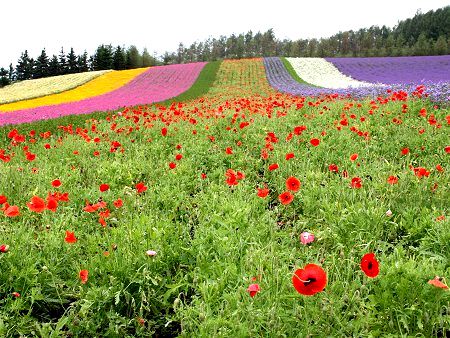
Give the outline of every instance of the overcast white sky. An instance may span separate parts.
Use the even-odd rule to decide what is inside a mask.
[[[48,55],[57,54],[63,45],[66,53],[72,46],[78,55],[85,50],[91,55],[99,44],[128,45],[134,44],[141,50],[146,46],[151,54],[155,52],[159,55],[166,51],[175,51],[180,41],[187,45],[195,41],[202,41],[209,37],[242,33],[249,31],[258,32],[273,28],[278,39],[288,38],[290,39],[327,37],[341,31],[368,27],[374,25],[394,27],[399,20],[412,17],[419,8],[423,12],[443,7],[449,4],[448,0],[410,0],[406,1],[388,0],[337,0],[282,1],[230,0],[218,2],[211,0],[164,0],[160,1],[142,0],[119,1],[115,0],[0,0],[0,66],[6,67],[12,62],[14,66],[23,51],[27,48],[31,57],[36,57],[45,46]]]

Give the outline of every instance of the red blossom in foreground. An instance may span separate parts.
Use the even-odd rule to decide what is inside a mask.
[[[278,196],[280,202],[285,205],[289,204],[293,201],[294,197],[294,195],[289,192],[284,192]]]
[[[257,188],[257,196],[261,198],[263,198],[267,197],[269,193],[269,189],[265,188]]]
[[[21,296],[19,292],[13,292],[10,294],[16,298],[19,298]]]
[[[352,178],[351,183],[351,188],[360,189],[362,186],[362,182],[361,178],[357,177],[353,177],[355,178]]]
[[[123,206],[123,202],[122,199],[119,198],[113,202],[114,206],[117,208],[119,208]]]
[[[361,270],[369,277],[371,278],[375,278],[379,273],[379,264],[375,257],[375,253],[368,253],[363,256],[360,263]]]
[[[302,269],[297,269],[294,273],[292,280],[293,285],[299,294],[310,296],[322,291],[323,291],[327,283],[327,277],[325,271],[319,266],[315,264],[308,264]]]
[[[418,168],[413,168],[414,174],[419,178],[425,177],[429,177],[430,173],[430,171],[425,168],[421,167],[416,167]]]
[[[147,190],[149,188],[142,182],[140,182],[136,184],[135,187],[138,193],[141,193]]]
[[[51,211],[55,213],[58,206],[58,200],[54,197],[50,195],[50,196],[47,197],[47,203],[46,208]]]
[[[402,155],[406,155],[410,152],[409,148],[403,148],[401,151]]]
[[[51,185],[56,188],[60,186],[61,186],[61,181],[58,179],[56,179],[52,181]]]
[[[299,181],[296,177],[290,176],[286,181],[286,188],[291,191],[297,192],[300,188],[301,184],[300,179]]]
[[[294,153],[287,153],[285,157],[286,160],[289,160],[295,157]]]
[[[268,169],[270,170],[268,171],[273,171],[279,168],[279,165],[276,163],[269,165]]]
[[[69,232],[71,231],[66,230],[65,242],[71,244],[75,243],[77,242],[77,238],[75,236],[74,232]]]
[[[250,297],[254,298],[253,297],[260,291],[260,286],[257,284],[252,284],[247,288],[247,292],[249,292]]]
[[[320,140],[315,138],[314,138],[310,140],[311,145],[315,147],[319,145],[320,144]]]
[[[37,196],[33,196],[31,199],[31,200],[27,205],[30,210],[30,211],[39,213],[44,211],[46,209],[46,205],[45,201],[41,198]]]
[[[392,176],[392,175],[388,177],[387,182],[388,184],[393,185],[397,183],[398,183],[398,178],[396,176]]]
[[[109,185],[107,184],[101,184],[99,188],[101,192],[104,192],[110,189]]]
[[[450,146],[446,146],[444,149],[446,153],[450,154]]]
[[[354,153],[356,154],[352,154],[350,157],[350,160],[353,161],[354,161],[358,158],[358,154]]]
[[[166,136],[167,134],[167,130],[168,132],[167,127],[166,129],[165,127],[161,129],[161,132],[162,136]]]
[[[5,216],[10,217],[15,217],[19,215],[20,213],[18,206],[14,206],[16,205],[11,206],[7,205],[9,206],[5,208],[4,212]]]
[[[172,169],[176,168],[176,163],[172,162],[169,163],[169,168]]]
[[[444,172],[444,171],[443,167],[439,164],[436,165],[436,170],[440,172]]]
[[[449,287],[440,280],[442,279],[438,276],[435,277],[435,278],[428,281],[428,285],[429,284],[442,289],[449,289]]]
[[[339,170],[337,165],[335,164],[330,164],[329,167],[329,171],[336,173],[339,173]]]
[[[81,283],[83,284],[87,284],[86,283],[88,279],[88,270],[81,270],[79,273],[79,278],[81,279]]]
[[[7,202],[7,197],[3,195],[0,195],[0,205],[2,205]]]
[[[0,253],[7,253],[9,250],[9,245],[3,244],[1,245],[0,246]]]

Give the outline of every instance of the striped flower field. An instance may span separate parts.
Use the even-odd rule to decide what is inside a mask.
[[[37,99],[18,101],[36,106],[0,113],[0,337],[82,337],[445,337],[450,335],[450,211],[448,202],[450,194],[450,116],[445,95],[427,96],[428,87],[419,82],[374,84],[382,81],[381,75],[375,80],[355,78],[336,65],[332,73],[322,73],[330,82],[359,85],[355,87],[329,88],[306,82],[295,62],[273,57],[153,67],[137,71],[119,84],[106,79],[121,72],[108,72],[74,89]],[[434,79],[430,68],[428,80],[445,90],[442,79]],[[75,100],[76,90],[96,89],[91,97],[86,90]],[[316,67],[334,61],[321,60],[304,67]]]

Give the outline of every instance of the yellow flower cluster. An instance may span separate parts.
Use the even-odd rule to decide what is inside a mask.
[[[84,84],[73,89],[56,94],[41,97],[33,99],[16,102],[8,104],[0,105],[0,112],[5,112],[24,109],[33,108],[41,106],[55,105],[57,104],[77,101],[104,94],[119,88],[132,80],[137,76],[147,70],[149,68],[138,68],[140,69],[135,69],[119,71],[110,71]]]
[[[75,88],[109,71],[109,70],[105,71],[100,71],[80,73],[63,75],[31,80],[25,80],[0,89],[0,104],[10,103],[44,96],[58,93]]]

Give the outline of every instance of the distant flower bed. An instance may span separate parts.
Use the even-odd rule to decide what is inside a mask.
[[[407,84],[411,83],[450,82],[450,55],[444,55],[442,56],[424,56],[402,57],[382,57],[360,58],[326,58],[327,61],[331,63],[344,74],[358,80],[370,82],[374,83],[379,82],[386,84],[396,84],[400,83]]]
[[[3,105],[0,105],[0,113],[5,112],[25,109],[71,102],[78,101],[103,94],[117,89],[129,82],[143,72],[147,70],[147,68],[138,68],[140,69],[135,69],[119,71],[107,71],[95,78],[75,88],[60,93],[12,103]],[[57,82],[59,81],[58,77],[47,78]]]
[[[331,63],[322,58],[287,58],[300,78],[313,85],[326,88],[338,88],[357,87],[370,86],[371,84],[366,82],[358,81],[350,77],[343,74]]]
[[[0,125],[22,123],[54,118],[67,115],[84,114],[99,111],[104,111],[118,109],[122,107],[132,106],[162,101],[174,97],[187,90],[195,81],[205,64],[204,62],[196,63],[155,67],[149,69],[135,78],[127,84],[114,91],[98,96],[79,101],[39,107],[0,114]]]
[[[450,99],[450,82],[433,82],[429,81],[422,83],[411,83],[407,84],[403,83],[386,85],[376,84],[371,84],[359,87],[335,88],[320,88],[305,84],[300,83],[294,80],[287,71],[281,61],[278,57],[264,58],[264,62],[268,80],[272,87],[281,92],[301,96],[310,96],[337,95],[345,97],[360,98],[370,97],[375,98],[379,96],[390,96],[395,92],[399,92],[406,94],[424,97],[429,97],[433,102],[448,103]]]
[[[30,99],[52,94],[72,89],[110,71],[111,70],[104,70],[102,71],[88,72],[82,73],[70,74],[39,79],[21,81],[0,89],[0,104],[10,103],[22,100]]]

